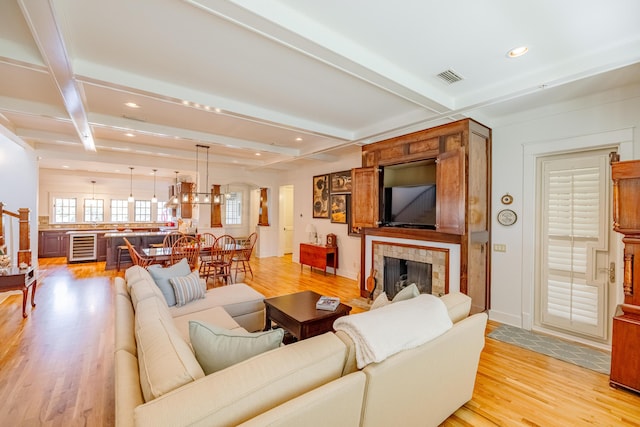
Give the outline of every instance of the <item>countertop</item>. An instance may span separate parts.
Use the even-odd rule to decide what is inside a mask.
[[[169,234],[172,231],[159,231],[149,232],[137,231],[139,232],[131,231],[129,232],[125,231],[121,232],[117,231],[111,231],[104,234],[105,238],[126,237],[130,237],[153,236],[161,236]]]

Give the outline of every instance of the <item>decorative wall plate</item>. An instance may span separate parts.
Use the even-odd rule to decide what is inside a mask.
[[[499,210],[497,217],[498,222],[502,225],[507,226],[509,226],[515,224],[517,220],[517,215],[513,210],[509,209],[504,209],[500,211]]]

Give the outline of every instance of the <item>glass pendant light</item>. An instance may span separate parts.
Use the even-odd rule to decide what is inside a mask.
[[[199,181],[199,169],[198,164],[199,166],[199,160],[198,156],[199,150],[200,145],[196,144],[196,178],[194,195],[194,201],[195,203],[199,203],[198,185]]]
[[[178,202],[179,202],[177,193],[178,189],[178,175],[179,171],[174,171],[176,175],[175,180],[175,187],[173,201],[174,204],[178,204]]]
[[[208,184],[209,168],[209,161],[208,154],[209,146],[202,146],[206,148],[206,177],[205,188],[206,192],[205,199],[205,203],[210,203],[210,195],[211,191]]]
[[[151,201],[153,202],[151,203],[157,203],[156,190],[156,175],[157,169],[153,169],[154,183],[154,187],[153,196]]]
[[[135,167],[129,167],[130,171],[130,194],[128,198],[128,202],[131,203],[135,202],[134,201],[134,198],[132,192],[132,172],[134,168]]]

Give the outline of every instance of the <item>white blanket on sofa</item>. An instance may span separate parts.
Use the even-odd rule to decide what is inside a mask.
[[[362,313],[338,318],[334,323],[334,330],[344,332],[349,335],[355,345],[357,368],[361,369],[372,362],[380,362],[400,351],[416,347],[439,336],[451,328],[453,324],[448,314],[446,306],[438,297],[428,294],[422,294],[414,298],[396,302],[377,309]]]

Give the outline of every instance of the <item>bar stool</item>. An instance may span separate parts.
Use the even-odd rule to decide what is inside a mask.
[[[121,245],[117,247],[117,269],[118,273],[120,271],[121,257],[121,256],[123,252],[128,253],[128,247],[125,245]]]

